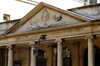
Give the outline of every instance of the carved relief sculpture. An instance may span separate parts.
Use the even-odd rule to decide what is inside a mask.
[[[69,58],[70,56],[70,52],[68,48],[67,48],[63,50],[63,58]]]
[[[62,21],[62,15],[61,14],[59,15],[54,15],[53,17],[54,19],[53,26],[64,25],[67,23],[64,21]]]
[[[43,14],[42,12],[42,17],[41,17],[43,21],[44,22],[48,21],[50,17],[49,18],[49,14],[47,10],[48,9],[44,9]]]
[[[34,20],[35,21],[32,20],[29,22],[30,26],[26,29],[33,29],[38,28],[38,19]]]
[[[62,18],[61,14],[58,16],[54,15],[54,17],[53,15],[54,19],[56,22],[61,20]]]

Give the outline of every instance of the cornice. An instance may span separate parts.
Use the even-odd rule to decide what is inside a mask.
[[[30,35],[40,33],[49,32],[61,30],[71,29],[84,27],[88,26],[88,27],[92,25],[94,23],[87,22],[85,23],[79,24],[66,26],[65,27],[61,27],[51,28],[41,30],[37,30],[29,32],[23,33],[16,33],[4,35],[1,35],[0,38],[6,38],[19,36]],[[96,25],[97,25],[97,24],[96,23]]]

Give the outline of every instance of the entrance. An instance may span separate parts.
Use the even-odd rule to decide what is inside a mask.
[[[67,48],[63,48],[63,66],[72,66],[72,64],[71,53],[69,49]]]
[[[99,46],[98,48],[95,44],[94,47],[94,54],[95,62],[95,66],[100,66],[100,51]],[[84,66],[88,66],[88,47],[85,52],[84,61]]]
[[[36,66],[46,66],[46,55],[45,51],[38,50],[40,51],[38,52],[40,52],[38,56],[36,56]]]

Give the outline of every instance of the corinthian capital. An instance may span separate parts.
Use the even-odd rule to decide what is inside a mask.
[[[35,47],[35,42],[33,41],[29,43],[29,46],[34,47]]]
[[[9,44],[5,47],[11,49],[13,47],[11,46],[13,45]]]
[[[93,35],[86,35],[85,39],[93,39],[94,38]]]
[[[57,38],[55,41],[55,43],[62,42],[62,39],[61,38]]]

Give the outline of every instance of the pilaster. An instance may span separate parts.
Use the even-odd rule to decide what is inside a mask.
[[[73,44],[74,48],[74,66],[79,66],[79,48],[80,42],[76,41],[78,42],[74,42]]]

